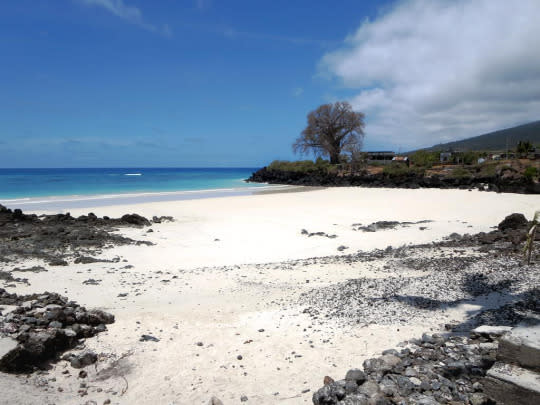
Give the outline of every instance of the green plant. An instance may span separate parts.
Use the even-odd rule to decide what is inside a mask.
[[[480,176],[483,177],[492,177],[496,175],[497,171],[497,163],[495,162],[485,162],[485,163],[479,166],[477,166],[477,170]]]
[[[332,167],[328,161],[321,158],[318,158],[315,163],[311,160],[295,161],[286,161],[276,160],[268,165],[268,171],[283,171],[294,172],[307,173],[311,172],[320,171],[330,172],[336,167]]]
[[[435,163],[439,161],[440,152],[434,151],[419,150],[409,155],[409,159],[413,165],[417,166],[430,168]]]
[[[527,153],[534,148],[533,144],[528,140],[524,141],[519,141],[517,145],[516,150],[518,153],[525,154]]]
[[[536,232],[537,228],[540,223],[540,210],[535,212],[533,220],[531,225],[527,234],[527,239],[525,244],[524,251],[527,260],[527,264],[530,264],[534,241],[536,236]]]
[[[457,167],[450,172],[450,177],[455,178],[467,178],[471,177],[471,173],[466,169],[461,167]]]
[[[383,170],[383,174],[388,177],[392,178],[393,177],[402,177],[410,175],[423,176],[425,171],[424,168],[411,167],[407,167],[406,164],[393,162],[384,166]]]
[[[523,176],[528,180],[532,180],[536,177],[538,176],[538,171],[536,167],[532,166],[527,166],[529,167],[526,167],[523,173]]]
[[[464,152],[461,157],[462,162],[466,165],[471,165],[476,164],[479,157],[480,157],[480,153],[471,151],[467,151],[469,152]]]

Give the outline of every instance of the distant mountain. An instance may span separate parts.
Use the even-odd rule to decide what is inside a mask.
[[[446,150],[463,151],[470,150],[474,151],[479,150],[498,150],[502,151],[506,149],[507,143],[510,150],[515,149],[519,141],[529,141],[534,145],[540,145],[540,121],[536,121],[530,123],[481,135],[457,141],[435,145],[423,150]]]

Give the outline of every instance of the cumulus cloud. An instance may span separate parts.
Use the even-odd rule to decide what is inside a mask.
[[[110,13],[132,24],[136,25],[149,31],[159,33],[165,36],[170,37],[172,34],[170,27],[166,24],[160,27],[146,22],[143,19],[142,13],[140,9],[134,6],[127,5],[121,0],[76,0],[80,3],[87,6],[91,6],[100,7],[106,10]]]
[[[515,3],[504,0],[405,0],[398,2],[390,9],[373,20],[365,20],[353,35],[349,36],[341,48],[325,55],[320,64],[321,73],[337,79],[345,88],[358,91],[350,100],[354,107],[366,113],[368,121],[366,141],[410,148],[430,145],[476,135],[489,131],[540,119],[540,23],[540,0],[521,0]]]

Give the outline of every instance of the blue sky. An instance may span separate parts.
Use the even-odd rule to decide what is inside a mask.
[[[525,0],[512,8],[521,18],[509,22],[503,1],[347,1],[227,1],[57,0],[53,1],[15,0],[2,2],[0,17],[0,135],[1,167],[198,166],[260,166],[274,159],[292,159],[291,144],[305,126],[307,113],[321,104],[345,99],[367,115],[365,149],[403,149],[475,135],[494,129],[538,119],[540,88],[523,81],[539,82],[540,61],[533,43],[539,9],[538,2]],[[482,16],[491,13],[490,21],[504,18],[505,26],[516,31],[497,49],[479,39],[497,40],[501,34]],[[475,27],[456,39],[456,25],[470,23]],[[485,69],[477,54],[497,68]],[[503,100],[510,97],[514,102],[509,111]],[[447,55],[436,53],[444,45]],[[427,55],[415,50],[428,49]],[[471,45],[469,38],[480,41]],[[454,79],[463,86],[452,85]]]

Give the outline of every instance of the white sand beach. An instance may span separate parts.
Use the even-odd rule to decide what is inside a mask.
[[[88,368],[87,397],[78,396],[81,380],[67,362],[61,361],[44,375],[19,376],[0,374],[0,403],[23,404],[79,404],[91,399],[100,404],[107,399],[119,404],[206,404],[214,395],[227,404],[239,403],[242,394],[248,398],[247,404],[310,404],[313,391],[320,387],[325,374],[340,379],[349,368],[360,366],[363,360],[425,331],[438,331],[446,321],[462,321],[475,304],[464,304],[447,311],[434,311],[416,321],[393,324],[344,325],[330,318],[314,324],[297,300],[303,292],[361,276],[379,278],[393,274],[374,270],[369,263],[290,261],[327,256],[341,256],[362,251],[435,241],[454,232],[462,234],[488,231],[510,213],[519,211],[530,218],[540,206],[538,195],[501,194],[465,190],[330,188],[311,191],[148,203],[63,210],[75,216],[92,212],[99,216],[117,217],[131,211],[147,217],[169,215],[176,221],[152,225],[153,233],[146,228],[130,228],[119,231],[132,239],[152,241],[153,246],[119,246],[102,252],[101,258],[121,257],[118,263],[71,264],[66,267],[47,267],[48,272],[24,273],[30,284],[7,289],[20,294],[47,291],[58,292],[90,308],[101,308],[115,315],[116,322],[108,326],[108,331],[86,340],[85,345],[101,355],[97,365]],[[361,232],[354,229],[353,224],[369,224],[381,220],[402,222],[433,221],[379,232]],[[159,338],[158,342],[139,340],[143,333]],[[303,229],[310,233],[323,232],[336,238],[302,234]],[[35,260],[16,264],[26,266],[43,263]],[[82,284],[89,279],[99,280],[97,285]],[[0,262],[0,269],[7,270],[11,268]]]

